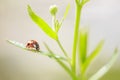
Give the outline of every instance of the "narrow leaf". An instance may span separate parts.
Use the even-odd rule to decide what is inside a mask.
[[[70,8],[70,4],[68,4],[66,8],[66,10],[61,21],[60,20],[60,24],[58,21],[57,26],[56,32],[58,32],[63,22],[67,16]]]
[[[31,49],[25,48],[27,47],[23,44],[12,40],[7,40],[9,43],[15,46],[25,50],[34,52],[35,53],[39,53],[39,54],[47,56],[51,58],[55,58],[63,60],[67,60],[63,57],[59,56],[58,55],[46,52],[39,50],[41,51],[37,51],[33,49]]]
[[[79,63],[80,61],[82,65],[85,61],[86,59],[87,50],[87,46],[88,34],[88,30],[85,28],[81,28],[80,31],[80,35],[79,39],[80,37],[79,42],[79,56],[80,60]]]
[[[108,62],[110,63],[108,63],[104,66],[97,72],[88,80],[97,80],[101,78],[104,74],[106,74],[113,65],[117,59],[119,55],[117,49],[115,49],[114,53],[110,61]]]
[[[57,32],[54,32],[50,26],[40,17],[34,13],[29,5],[28,4],[28,8],[27,8],[29,15],[34,22],[45,32],[48,36],[56,40],[58,39],[58,37],[56,33]]]
[[[97,55],[98,55],[102,48],[104,43],[104,40],[101,40],[98,44],[96,48],[95,49],[86,60],[82,68],[82,71],[85,72],[87,68],[92,61],[93,60],[94,60]]]
[[[64,14],[63,18],[64,20],[67,16],[70,8],[70,4],[68,4],[66,8],[66,10]]]
[[[51,55],[55,55],[53,52],[45,42],[44,43],[44,44],[46,48],[51,54]],[[67,60],[67,59],[61,57],[62,59]],[[58,57],[60,57],[59,55]],[[56,57],[57,59],[57,56]]]
[[[59,59],[57,58],[54,59],[65,69],[65,70],[71,77],[76,78],[76,77],[71,71],[68,66]],[[51,53],[53,53],[53,52],[45,42],[44,44],[47,50]]]
[[[6,41],[13,45],[20,48],[27,50],[26,46],[23,44],[12,40],[8,40]]]

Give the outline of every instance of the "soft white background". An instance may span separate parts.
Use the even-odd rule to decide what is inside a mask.
[[[64,71],[55,61],[48,58],[44,56],[33,54],[30,52],[22,50],[14,46],[7,43],[6,40],[11,39],[11,40],[15,40],[21,42],[25,44],[28,40],[34,39],[38,41],[40,45],[41,50],[46,50],[43,44],[44,41],[49,44],[50,47],[57,53],[63,55],[57,44],[51,39],[42,32],[32,21],[29,17],[27,11],[27,5],[29,4],[35,12],[39,15],[51,25],[51,17],[49,13],[49,6],[55,4],[57,5],[59,10],[57,16],[57,18],[61,19],[65,10],[65,8],[69,2],[71,6],[68,16],[64,22],[62,27],[59,32],[59,37],[62,43],[69,54],[71,56],[72,47],[73,35],[74,27],[75,9],[75,5],[74,0],[0,0],[0,53],[0,80],[52,80],[57,80],[59,75],[59,80],[68,79],[69,79],[69,76]],[[105,39],[105,44],[103,49],[100,55],[96,58],[95,63],[91,65],[91,67],[90,72],[94,69],[98,69],[103,65],[109,61],[113,51],[116,46],[120,48],[120,0],[90,0],[90,2],[85,5],[82,12],[81,22],[81,26],[83,27],[87,26],[90,30],[89,41],[89,47],[88,52],[90,53],[101,39]],[[119,62],[120,58],[118,60],[112,68],[112,69],[120,71],[119,66]]]

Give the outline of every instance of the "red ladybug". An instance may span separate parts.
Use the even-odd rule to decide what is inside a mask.
[[[26,47],[26,48],[31,49],[35,49],[33,50],[39,51],[40,49],[38,42],[34,40],[31,40],[27,42]]]

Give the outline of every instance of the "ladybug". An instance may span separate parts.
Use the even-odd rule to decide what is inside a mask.
[[[35,49],[33,50],[39,51],[40,49],[38,42],[34,40],[31,40],[27,42],[26,47],[26,48],[31,49]]]

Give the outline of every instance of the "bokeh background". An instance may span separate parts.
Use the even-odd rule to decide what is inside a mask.
[[[42,32],[32,21],[29,17],[27,11],[27,4],[31,5],[32,9],[45,20],[51,25],[51,17],[49,13],[49,6],[55,4],[58,6],[59,10],[57,16],[59,20],[62,18],[63,14],[68,3],[70,3],[71,7],[68,15],[62,26],[61,30],[59,32],[59,37],[62,43],[69,54],[71,56],[73,38],[75,10],[75,5],[74,0],[0,0],[0,80],[70,80],[70,78],[67,74],[55,61],[50,59],[47,57],[41,55],[35,54],[31,52],[22,50],[14,46],[7,43],[6,40],[10,39],[11,40],[15,40],[20,42],[26,44],[27,40],[35,39],[39,42],[41,50],[47,51],[46,50],[42,42],[46,42],[51,48],[53,50],[57,53],[61,53],[60,55],[63,55],[61,51],[56,43]],[[89,46],[88,53],[89,53],[94,49],[96,45],[100,40],[104,38],[105,40],[105,44],[103,49],[98,57],[94,60],[89,69],[87,73],[88,76],[92,75],[95,72],[108,62],[113,53],[113,51],[116,46],[119,48],[120,44],[120,0],[90,0],[90,2],[85,5],[82,12],[81,22],[81,26],[84,27],[84,26],[88,26],[90,30],[89,39]],[[119,61],[120,55],[116,62],[107,74],[100,79],[101,80],[120,80],[120,65]]]

